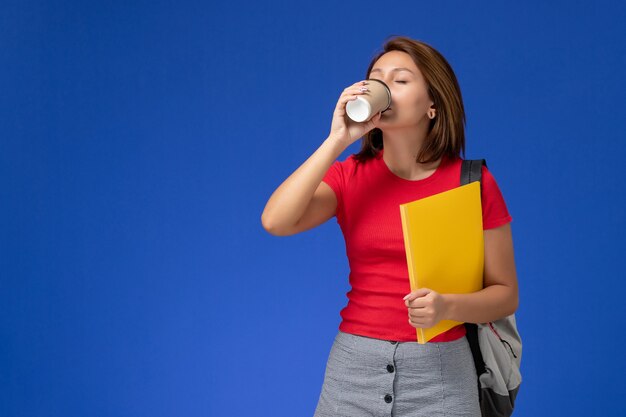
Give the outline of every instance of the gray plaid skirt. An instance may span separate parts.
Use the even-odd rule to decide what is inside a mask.
[[[421,345],[416,342],[396,342],[346,333],[339,330],[331,347],[325,371],[324,379],[314,417],[349,417],[380,416],[409,417],[440,417],[449,416],[480,417],[477,375],[470,348],[466,336],[451,342],[438,342]]]

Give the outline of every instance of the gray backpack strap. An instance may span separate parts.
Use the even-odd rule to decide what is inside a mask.
[[[481,412],[482,417],[509,417],[513,412],[516,399],[522,379],[520,369],[521,364],[522,344],[517,328],[514,314],[492,322],[476,324],[472,323],[464,323],[466,330],[466,335],[473,357],[478,379],[478,389]],[[461,185],[465,185],[475,181],[481,181],[482,165],[486,166],[486,162],[483,158],[478,160],[463,160],[461,170]]]
[[[477,325],[473,323],[465,323],[466,331],[466,336],[469,342],[472,353],[477,370],[478,375],[485,373],[485,364],[479,346]],[[477,160],[462,160],[460,184],[462,186],[475,181],[481,181],[482,177],[482,165],[486,165],[485,159],[481,159]]]
[[[486,159],[479,159],[477,160],[463,160],[462,162],[460,184],[465,185],[475,181],[481,181],[482,171],[482,165],[487,166]]]

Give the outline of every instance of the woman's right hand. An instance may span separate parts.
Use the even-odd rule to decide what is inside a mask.
[[[365,134],[376,127],[381,116],[380,112],[367,121],[363,122],[356,122],[350,119],[346,113],[346,108],[347,102],[356,99],[357,96],[365,93],[362,88],[367,88],[367,79],[356,83],[344,89],[338,101],[334,112],[329,136],[342,143],[346,148]]]
[[[337,201],[336,195],[329,185],[323,182],[325,174],[340,155],[347,147],[374,127],[380,118],[380,113],[374,116],[370,121],[358,123],[348,119],[345,109],[347,102],[365,93],[358,88],[366,86],[369,81],[365,80],[354,84],[343,91],[336,106],[333,116],[330,134],[313,154],[276,189],[269,199],[261,216],[263,227],[272,235],[285,236],[303,232],[319,225],[336,215]]]

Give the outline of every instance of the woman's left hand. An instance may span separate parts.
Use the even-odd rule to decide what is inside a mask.
[[[409,322],[413,327],[420,328],[428,328],[432,327],[447,316],[447,304],[442,294],[427,288],[421,288],[412,292],[403,298],[408,309]]]

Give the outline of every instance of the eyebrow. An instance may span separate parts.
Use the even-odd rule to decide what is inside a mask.
[[[391,72],[398,71],[407,71],[413,74],[413,73],[410,69],[402,67],[398,67],[400,68],[395,68],[391,70]],[[370,73],[377,72],[381,72],[383,71],[379,68],[375,68],[370,71]]]

